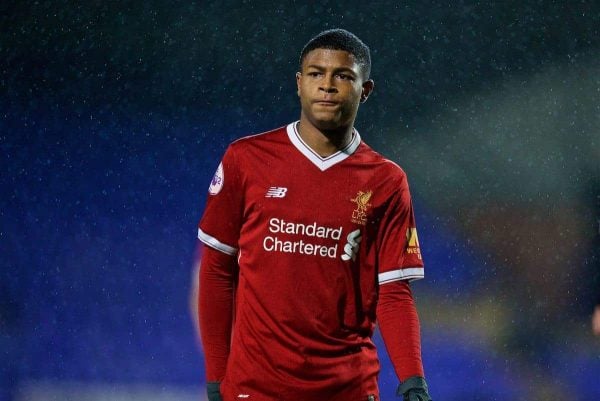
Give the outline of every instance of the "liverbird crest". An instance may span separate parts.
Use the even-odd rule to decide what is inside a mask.
[[[351,221],[357,224],[366,225],[366,216],[367,208],[371,206],[369,202],[373,193],[372,191],[363,192],[359,190],[355,198],[350,200],[357,204],[356,208],[353,212]]]

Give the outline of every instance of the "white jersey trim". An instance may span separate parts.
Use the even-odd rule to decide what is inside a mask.
[[[353,154],[359,146],[361,141],[361,138],[358,132],[354,128],[352,139],[349,144],[337,152],[327,157],[323,158],[312,150],[299,135],[297,128],[299,121],[289,124],[286,129],[289,138],[293,145],[306,157],[322,171],[323,171],[344,160]]]
[[[409,267],[405,268],[381,273],[378,276],[379,285],[391,282],[401,280],[406,280],[411,281],[420,279],[424,278],[424,267]]]
[[[229,255],[233,256],[237,254],[238,250],[237,248],[227,245],[221,242],[215,238],[203,232],[199,227],[198,232],[198,237],[200,241],[213,248]]]

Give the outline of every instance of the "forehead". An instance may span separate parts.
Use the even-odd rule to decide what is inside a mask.
[[[307,53],[302,64],[302,69],[312,66],[316,66],[324,68],[338,69],[343,68],[353,70],[358,74],[360,71],[360,66],[356,61],[354,55],[346,51],[329,49],[317,48]]]

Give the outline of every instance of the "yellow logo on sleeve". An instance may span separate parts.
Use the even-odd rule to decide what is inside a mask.
[[[409,227],[406,232],[407,244],[407,254],[416,254],[419,259],[422,259],[420,251],[420,247],[418,237],[417,231],[415,227]]]

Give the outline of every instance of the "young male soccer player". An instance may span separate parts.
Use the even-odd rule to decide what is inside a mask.
[[[205,245],[200,272],[199,316],[210,400],[303,401],[378,401],[377,379],[380,364],[371,338],[377,321],[388,352],[401,383],[397,393],[409,401],[429,400],[421,360],[419,322],[408,281],[423,278],[423,268],[406,175],[399,167],[369,148],[353,127],[359,104],[366,101],[374,86],[370,73],[370,53],[368,47],[350,32],[338,29],[322,32],[307,43],[300,55],[300,71],[295,75],[301,106],[300,120],[270,132],[240,139],[229,146],[209,187],[209,196],[197,235]]]

